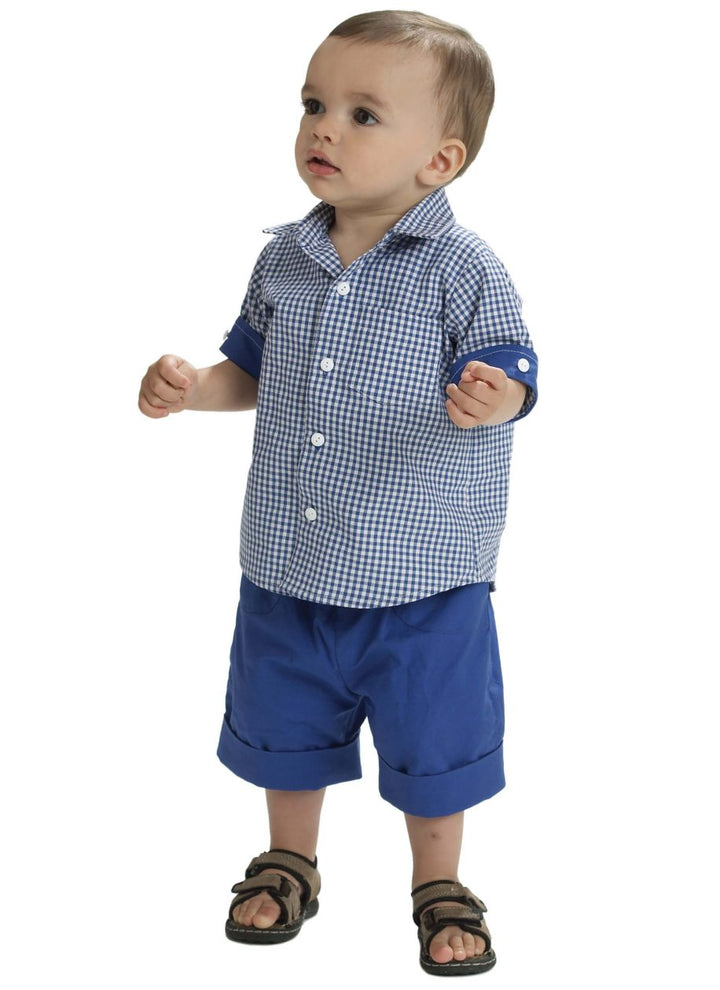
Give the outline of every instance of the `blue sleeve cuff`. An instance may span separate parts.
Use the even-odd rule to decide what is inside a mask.
[[[519,420],[529,413],[537,401],[537,382],[538,360],[534,350],[520,345],[497,345],[470,352],[457,359],[451,367],[448,383],[458,384],[464,367],[469,362],[475,360],[503,369],[507,376],[523,383],[527,388],[525,400],[520,410],[511,422]]]
[[[234,325],[225,338],[220,348],[221,352],[233,362],[246,371],[255,378],[259,380],[264,342],[264,338],[247,323],[242,317],[238,317]]]

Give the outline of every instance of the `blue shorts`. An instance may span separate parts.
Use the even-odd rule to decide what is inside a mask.
[[[504,785],[502,746],[504,727],[503,688],[489,583],[468,584],[402,605],[365,609],[320,604],[270,592],[251,583],[243,573],[230,664],[225,715],[218,750],[219,759],[238,776],[266,789],[311,790],[361,777],[358,739],[361,726],[367,716],[379,759],[379,787],[382,797],[407,814],[437,818],[464,810],[497,793]]]

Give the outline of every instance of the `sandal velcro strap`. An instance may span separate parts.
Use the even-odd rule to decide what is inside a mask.
[[[413,919],[416,925],[419,924],[420,916],[428,907],[439,902],[448,901],[453,901],[471,908],[480,913],[487,911],[485,905],[467,888],[458,883],[451,881],[434,881],[418,886],[412,891],[413,905]]]
[[[272,849],[268,852],[263,853],[252,860],[246,871],[246,878],[251,878],[268,869],[277,869],[287,872],[297,880],[301,886],[302,892],[301,900],[305,904],[316,898],[321,888],[320,874],[317,869],[317,857],[314,862],[297,853],[281,849]]]

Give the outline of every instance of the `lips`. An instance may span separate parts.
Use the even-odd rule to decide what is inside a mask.
[[[307,161],[307,167],[313,174],[322,175],[330,175],[340,171],[325,155],[312,151],[308,154]]]
[[[321,164],[336,167],[332,161],[320,151],[312,148],[308,155],[308,162],[312,161],[316,161]]]

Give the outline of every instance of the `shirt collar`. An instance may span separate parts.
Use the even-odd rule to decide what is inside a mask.
[[[429,239],[437,237],[448,231],[455,223],[455,218],[447,198],[444,187],[440,187],[428,195],[408,211],[387,233],[392,236],[403,235]]]
[[[443,234],[454,225],[455,219],[443,186],[429,194],[407,212],[385,235],[387,239],[400,235],[422,238],[434,238]],[[292,228],[297,230],[299,240],[305,245],[325,239],[334,216],[334,207],[324,202],[320,202],[301,220],[266,228],[263,232],[276,235]]]

